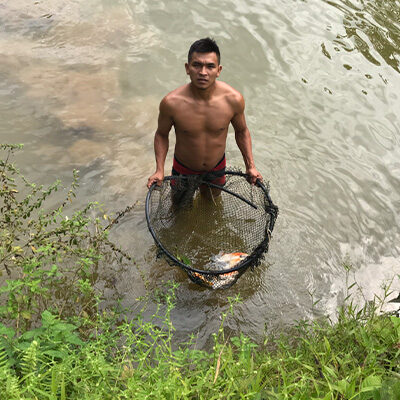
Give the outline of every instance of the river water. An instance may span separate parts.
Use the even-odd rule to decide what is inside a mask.
[[[140,204],[111,233],[119,245],[135,256],[137,264],[121,274],[113,289],[124,295],[124,305],[135,311],[135,299],[146,291],[137,268],[141,269],[153,290],[162,286],[161,281],[171,279],[180,283],[173,318],[178,337],[196,333],[199,347],[205,346],[220,323],[220,316],[228,307],[228,298],[240,293],[243,301],[226,324],[234,335],[241,331],[258,340],[265,330],[286,326],[302,318],[312,318],[325,313],[333,315],[347,294],[346,286],[355,278],[358,284],[350,290],[363,301],[383,292],[381,287],[400,272],[400,2],[396,0],[206,0],[199,2],[168,0],[155,1],[133,0],[12,0],[0,0],[0,138],[2,143],[25,143],[25,148],[16,161],[25,175],[35,182],[49,184],[59,177],[66,186],[71,181],[73,168],[80,169],[81,183],[77,206],[96,199],[104,205],[105,212],[112,214],[139,200]],[[263,264],[253,272],[249,271],[229,290],[212,291],[201,288],[188,281],[185,273],[156,258],[154,245],[146,226],[144,214],[145,182],[154,169],[153,140],[159,102],[165,94],[188,81],[183,67],[189,46],[194,40],[206,36],[214,37],[221,48],[223,70],[220,78],[242,92],[246,100],[247,121],[252,135],[256,165],[271,187],[271,197],[280,209],[269,252]],[[242,167],[243,163],[231,130],[228,138],[227,157],[230,166]],[[168,171],[175,137],[171,131],[171,147],[167,160]],[[352,263],[352,269],[348,277],[342,263]],[[400,289],[396,278],[392,284],[393,289]]]

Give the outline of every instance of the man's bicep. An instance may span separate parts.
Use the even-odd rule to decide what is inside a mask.
[[[166,102],[164,98],[163,100],[160,104],[158,120],[157,134],[158,133],[164,136],[168,136],[169,133],[173,124],[173,120],[171,111],[169,106],[167,102]]]
[[[234,107],[234,115],[231,121],[233,127],[235,131],[236,132],[240,132],[246,130],[247,126],[244,112],[245,108],[244,98],[240,95],[240,97],[236,99],[236,101]]]
[[[244,112],[242,112],[237,114],[232,118],[231,122],[234,129],[235,133],[239,133],[245,131],[247,128]]]

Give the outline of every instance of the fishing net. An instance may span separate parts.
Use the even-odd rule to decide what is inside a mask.
[[[146,216],[149,229],[158,247],[170,262],[183,268],[193,282],[213,289],[229,287],[236,282],[246,269],[258,265],[267,250],[276,218],[279,210],[273,203],[269,195],[269,190],[259,180],[254,186],[249,183],[245,174],[237,171],[226,171],[226,183],[222,186],[211,183],[216,177],[211,173],[192,176],[181,175],[165,177],[160,187],[154,183],[149,190],[146,200]]]

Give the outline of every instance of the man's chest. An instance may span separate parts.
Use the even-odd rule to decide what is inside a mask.
[[[227,130],[230,122],[233,117],[233,113],[231,109],[223,105],[216,104],[207,106],[201,105],[184,105],[175,111],[173,117],[175,128],[176,130],[189,132],[203,132],[214,133],[223,132]]]

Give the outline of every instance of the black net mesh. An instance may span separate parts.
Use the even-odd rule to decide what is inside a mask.
[[[243,173],[232,171],[226,171],[226,182],[223,187],[210,183],[215,177],[209,174],[194,176],[178,176],[166,177],[161,186],[154,185],[149,191],[146,201],[146,213],[149,229],[162,252],[174,263],[185,269],[191,279],[196,283],[212,288],[222,288],[231,286],[248,267],[257,265],[268,248],[269,241],[278,211],[277,207],[273,204],[266,188],[259,181],[256,186],[249,183]]]

